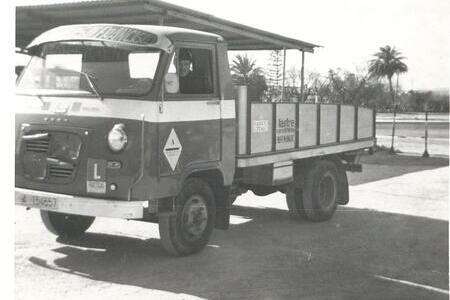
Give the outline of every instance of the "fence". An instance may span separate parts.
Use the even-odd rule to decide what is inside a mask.
[[[438,155],[449,155],[449,118],[448,114],[431,113],[427,112],[411,112],[409,113],[397,113],[395,120],[395,132],[393,142],[393,147],[396,151],[422,154],[424,157]],[[391,148],[392,142],[393,113],[379,113],[377,116],[377,145]]]

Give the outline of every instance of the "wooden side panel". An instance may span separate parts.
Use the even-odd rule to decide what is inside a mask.
[[[363,108],[359,107],[361,108],[358,108],[358,139],[372,137],[373,133],[373,112],[371,109]]]
[[[313,146],[317,144],[317,104],[300,104],[299,107],[299,147],[304,147]]]
[[[355,124],[354,120],[355,108],[354,106],[344,105],[342,105],[341,108],[340,129],[340,141],[346,141],[353,140],[354,138],[354,128]]]
[[[282,104],[277,104],[276,115],[276,150],[293,149],[295,145],[296,123],[295,117],[296,111],[296,105],[292,103],[286,103]]]
[[[251,116],[251,154],[257,153],[272,151],[272,105],[268,104],[252,103]]]
[[[336,143],[337,139],[337,105],[321,105],[320,118],[320,144]]]

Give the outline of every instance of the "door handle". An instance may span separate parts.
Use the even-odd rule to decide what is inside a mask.
[[[211,100],[206,102],[208,106],[209,105],[219,105],[220,104],[220,100]]]

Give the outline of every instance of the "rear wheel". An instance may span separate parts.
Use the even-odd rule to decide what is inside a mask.
[[[324,221],[330,219],[333,215],[337,207],[338,201],[338,180],[337,176],[338,172],[336,166],[333,162],[325,160],[318,160],[312,167],[307,174],[305,183],[303,188],[302,199],[304,211],[306,218],[312,221]]]
[[[302,189],[296,187],[294,183],[291,183],[286,187],[285,192],[286,196],[286,200],[290,216],[294,218],[302,218],[306,217],[304,211],[303,202]]]
[[[230,206],[233,205],[234,201],[235,202],[237,198],[237,196],[230,196],[228,199],[229,204]]]
[[[58,236],[65,237],[74,237],[82,235],[87,229],[91,226],[95,219],[95,217],[77,215],[61,213],[49,211],[41,210],[40,212],[42,221],[47,229],[52,233]]]
[[[207,183],[200,179],[196,178],[189,178],[185,183],[180,193],[176,198],[176,208],[174,213],[161,214],[159,217],[159,230],[162,243],[164,248],[170,253],[174,255],[188,255],[199,251],[204,248],[208,241],[214,227],[216,210],[213,193]]]

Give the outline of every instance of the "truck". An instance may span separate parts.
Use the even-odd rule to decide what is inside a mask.
[[[230,76],[227,41],[218,34],[167,26],[102,24],[82,24],[56,27],[37,36],[25,49],[32,58],[17,80],[16,93],[15,205],[39,209],[44,226],[54,235],[70,238],[84,234],[98,216],[158,223],[162,246],[173,255],[188,255],[199,251],[206,246],[214,229],[229,229],[230,208],[237,196],[249,191],[261,197],[279,191],[285,195],[290,216],[316,222],[330,220],[338,206],[350,202],[346,171],[362,171],[358,159],[360,152],[375,146],[375,110],[354,105],[295,102],[249,101],[246,86],[235,87]],[[184,83],[182,67],[194,78],[196,87]]]

